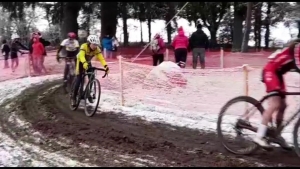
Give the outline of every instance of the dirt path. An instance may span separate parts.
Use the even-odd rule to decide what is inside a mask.
[[[5,132],[17,139],[35,144],[50,152],[58,151],[82,162],[87,162],[99,166],[233,166],[259,166],[258,162],[270,166],[300,166],[299,158],[292,152],[284,152],[278,148],[271,153],[261,151],[250,157],[242,156],[235,156],[226,152],[219,144],[216,135],[212,133],[158,123],[151,123],[135,117],[127,117],[122,114],[112,113],[105,113],[97,115],[91,118],[85,117],[83,111],[79,110],[75,112],[69,110],[68,105],[68,97],[64,94],[59,86],[60,81],[57,81],[49,83],[35,86],[26,90],[17,98],[6,102],[0,107],[1,117],[1,124]],[[15,113],[20,119],[29,122],[30,128],[19,126],[8,120],[10,114]],[[31,136],[34,131],[42,134],[38,140],[36,136]]]

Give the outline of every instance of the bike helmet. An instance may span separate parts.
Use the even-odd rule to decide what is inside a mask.
[[[100,40],[98,36],[96,35],[90,35],[87,37],[87,41],[92,44],[99,45],[100,45]]]
[[[76,38],[76,34],[73,32],[69,32],[68,35],[69,38],[74,39]]]

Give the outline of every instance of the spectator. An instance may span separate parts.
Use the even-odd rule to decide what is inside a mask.
[[[28,48],[22,44],[20,43],[20,39],[19,35],[14,34],[13,36],[12,34],[12,39],[11,50],[10,54],[12,62],[11,64],[12,72],[14,72],[18,66],[19,65],[18,54],[17,54],[18,52],[22,54],[24,53],[20,51],[20,47],[26,50],[28,50]]]
[[[115,53],[118,51],[119,43],[116,37],[113,37],[112,40],[112,47],[113,45],[112,51]],[[113,58],[116,58],[116,54],[113,54]]]
[[[105,58],[107,58],[112,57],[113,47],[113,40],[111,36],[110,35],[106,35],[102,40],[102,45]]]
[[[8,45],[6,40],[4,40],[2,41],[1,50],[2,54],[4,57],[4,69],[9,68],[9,64],[8,62],[10,49],[9,45]]]
[[[178,35],[176,35],[172,43],[173,48],[174,46],[175,52],[175,61],[180,67],[184,68],[186,64],[187,56],[188,51],[189,41],[188,37],[184,35],[184,31],[182,27],[181,26],[178,30]]]
[[[208,49],[209,42],[208,39],[207,35],[202,31],[202,26],[203,25],[199,24],[197,26],[197,31],[194,32],[191,36],[189,40],[190,47],[192,51],[193,57],[193,69],[196,69],[197,65],[197,64],[198,56],[199,58],[201,69],[204,69],[205,67],[205,50]]]
[[[45,49],[43,45],[39,40],[40,40],[39,37],[40,36],[36,36],[32,38],[33,43],[32,46],[32,53],[33,65],[35,65],[36,73],[41,73],[42,68],[43,70],[43,65],[42,61],[44,53],[45,53]]]
[[[45,40],[42,36],[40,32],[35,32],[33,33],[32,34],[32,38],[30,42],[29,43],[29,51],[30,59],[32,63],[38,63],[34,61],[33,60],[32,55],[32,51],[33,39],[34,37],[38,37],[39,38],[39,42],[43,44],[44,49],[46,48],[45,47],[50,45],[50,42]],[[46,55],[47,56],[46,50],[45,49],[44,51],[44,52],[41,58],[40,59],[41,65],[38,66],[41,66],[42,70],[44,70],[45,73],[47,73],[47,71],[44,65],[44,60]],[[34,71],[40,71],[35,68],[37,68],[36,65],[32,64],[33,66]]]
[[[153,53],[152,58],[153,56],[153,66],[157,66],[159,61],[159,65],[160,64],[164,61],[164,54],[165,50],[166,50],[164,41],[163,40],[160,36],[161,35],[157,34],[154,36],[154,40],[151,42],[150,47],[150,48]]]

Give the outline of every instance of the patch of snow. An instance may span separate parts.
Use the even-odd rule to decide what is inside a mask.
[[[21,141],[17,141],[12,139],[7,135],[0,132],[1,143],[0,144],[0,166],[5,167],[16,167],[25,166],[38,167],[61,166],[68,166],[79,167],[77,166],[85,167],[90,165],[78,162],[67,157],[58,152],[48,152],[44,150],[37,146]],[[32,77],[2,82],[0,84],[0,104],[4,102],[6,99],[10,99],[20,94],[24,90],[32,85],[39,84],[54,80],[61,78],[61,75],[48,75],[50,76],[36,77]],[[20,119],[19,119],[13,112],[9,118],[9,121],[14,122],[14,124],[17,124],[22,127],[27,127],[28,123]],[[40,133],[33,133],[37,137],[42,137]]]

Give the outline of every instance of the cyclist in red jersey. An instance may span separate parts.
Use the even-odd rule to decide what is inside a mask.
[[[299,74],[300,72],[296,64],[296,59],[300,61],[300,39],[296,39],[289,44],[289,46],[283,49],[279,52],[271,55],[269,58],[270,59],[263,69],[262,78],[262,82],[265,83],[266,88],[266,92],[272,95],[269,99],[269,107],[264,112],[262,117],[262,121],[257,131],[256,136],[253,141],[259,145],[266,148],[270,148],[270,145],[264,138],[268,129],[268,123],[272,121],[272,114],[277,111],[276,122],[277,127],[281,126],[283,119],[284,111],[286,107],[286,102],[284,92],[286,91],[283,75],[289,71],[296,70]],[[289,145],[286,142],[283,137],[279,136],[276,141],[282,148],[286,149],[290,149]]]

